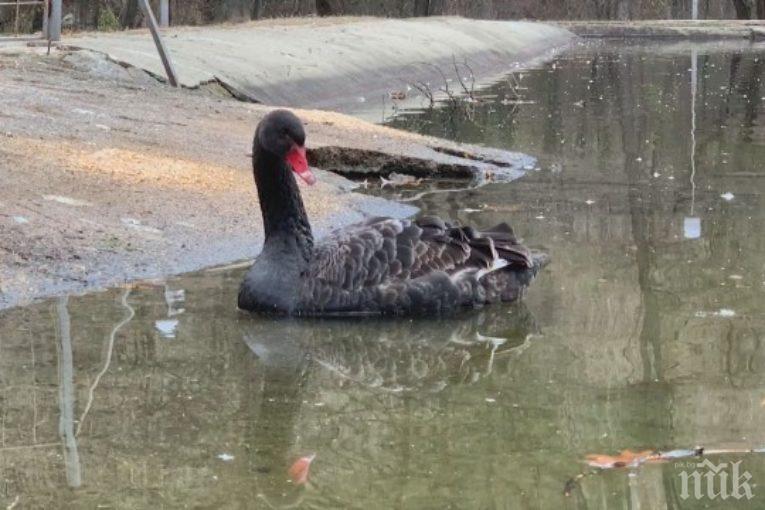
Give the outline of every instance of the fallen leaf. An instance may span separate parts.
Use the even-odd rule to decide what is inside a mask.
[[[616,456],[612,456],[599,454],[591,454],[586,456],[586,461],[589,466],[604,469],[627,467],[635,467],[649,460],[661,460],[660,454],[652,450],[647,450],[636,452],[626,449]]]
[[[316,455],[315,453],[310,455],[302,457],[296,460],[289,469],[288,473],[292,481],[297,485],[301,485],[307,482],[310,466],[312,462],[315,459]]]

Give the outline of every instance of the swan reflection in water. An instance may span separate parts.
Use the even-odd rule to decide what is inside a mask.
[[[247,441],[253,453],[250,463],[256,479],[258,497],[270,506],[279,507],[293,504],[302,498],[303,491],[286,480],[286,468],[297,458],[310,452],[297,450],[295,445],[306,438],[297,425],[305,422],[305,407],[316,405],[305,395],[334,391],[341,386],[343,394],[354,389],[367,394],[431,397],[451,386],[473,384],[490,374],[500,359],[510,363],[533,342],[539,331],[534,318],[522,302],[511,306],[495,306],[476,312],[448,318],[342,320],[338,319],[263,319],[246,316],[241,321],[244,342],[254,355],[249,431]],[[351,424],[344,420],[334,424],[340,427],[364,427],[363,421]],[[375,407],[375,398],[365,398],[366,405]]]

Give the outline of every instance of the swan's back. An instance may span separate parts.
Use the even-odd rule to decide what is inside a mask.
[[[335,232],[316,245],[308,269],[301,277],[300,295],[295,313],[309,315],[447,313],[463,307],[472,307],[498,301],[512,301],[520,297],[544,260],[540,257],[535,258],[529,250],[518,242],[509,226],[504,223],[482,233],[470,227],[456,226],[435,217],[424,217],[418,220],[402,220],[387,218],[376,218]]]

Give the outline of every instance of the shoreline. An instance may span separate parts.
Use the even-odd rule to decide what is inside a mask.
[[[730,40],[743,40],[760,41],[765,40],[765,20],[639,20],[625,21],[606,20],[602,21],[550,21],[550,23],[570,31],[582,38],[589,39],[621,39],[666,40],[711,41]]]
[[[48,57],[42,47],[0,46],[0,117],[0,178],[4,184],[0,197],[0,310],[21,306],[40,298],[94,291],[136,280],[160,278],[252,258],[262,242],[260,215],[249,159],[251,138],[258,120],[273,107],[242,102],[201,89],[174,89],[131,66],[122,66],[95,52],[57,49]],[[416,208],[353,192],[354,184],[336,173],[368,174],[374,186],[378,176],[394,171],[468,179],[484,176],[509,180],[524,174],[535,163],[533,158],[512,152],[462,144],[399,131],[335,112],[294,109],[307,125],[310,163],[318,169],[319,184],[302,192],[317,237],[331,229],[355,222],[368,215],[411,216]]]

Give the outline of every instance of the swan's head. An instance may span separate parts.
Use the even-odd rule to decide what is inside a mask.
[[[312,185],[316,182],[316,178],[309,169],[306,157],[305,139],[306,135],[301,121],[296,115],[287,110],[274,110],[266,115],[259,124],[255,135],[255,143],[263,149],[285,160],[296,174],[308,184]]]

